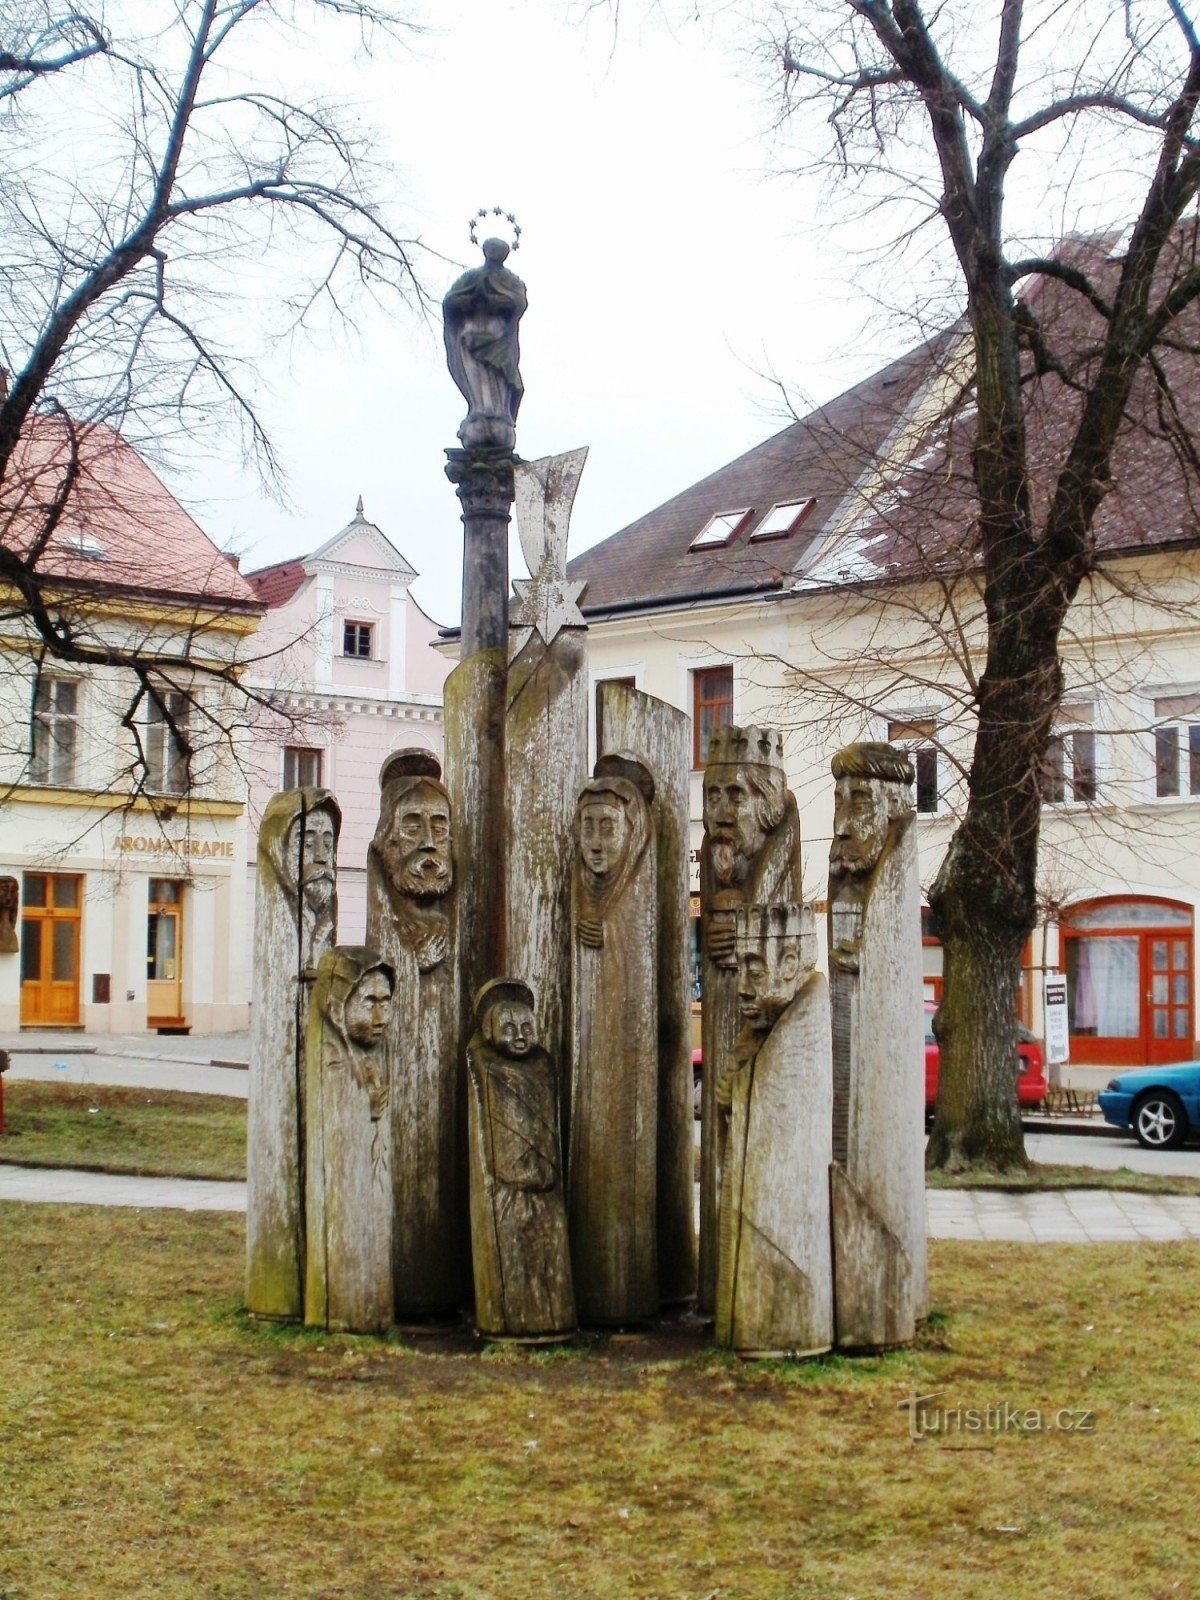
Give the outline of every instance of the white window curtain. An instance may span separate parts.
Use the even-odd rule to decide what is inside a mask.
[[[1071,1024],[1073,1032],[1103,1038],[1135,1038],[1140,1032],[1139,996],[1139,941],[1137,937],[1084,938],[1075,939],[1075,980],[1072,987]]]

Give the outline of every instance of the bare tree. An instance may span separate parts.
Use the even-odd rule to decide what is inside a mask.
[[[0,0],[0,479],[0,615],[23,628],[32,660],[93,668],[129,685],[122,721],[130,736],[136,786],[146,777],[147,755],[140,732],[148,710],[189,760],[201,725],[264,700],[263,667],[248,650],[212,647],[238,631],[225,625],[239,607],[229,569],[194,574],[192,615],[169,629],[97,622],[97,598],[119,592],[170,597],[179,587],[148,571],[116,533],[86,548],[98,502],[131,491],[109,520],[154,524],[121,452],[130,444],[160,460],[204,430],[233,424],[268,478],[277,468],[255,395],[251,331],[265,299],[273,332],[351,316],[356,295],[412,305],[423,302],[414,262],[420,245],[398,231],[377,197],[384,175],[371,164],[365,134],[347,131],[334,105],[277,87],[276,57],[294,51],[304,29],[346,25],[352,46],[398,39],[413,26],[388,4],[367,0],[179,0],[164,11],[129,3],[94,12],[52,0]]]

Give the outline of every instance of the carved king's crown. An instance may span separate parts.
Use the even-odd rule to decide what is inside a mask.
[[[754,904],[737,907],[734,911],[735,930],[738,943],[754,944],[769,939],[804,939],[815,938],[815,918],[812,903],[785,903],[781,904]]]
[[[760,727],[725,724],[711,729],[707,759],[708,765],[761,765],[784,771],[782,737],[778,731]]]

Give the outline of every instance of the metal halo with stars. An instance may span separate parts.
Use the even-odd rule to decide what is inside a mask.
[[[512,228],[513,236],[510,248],[514,252],[520,248],[521,227],[512,213],[499,206],[491,208],[482,208],[470,219],[469,230],[470,243],[479,247],[478,224],[490,216],[498,217],[508,222]]]

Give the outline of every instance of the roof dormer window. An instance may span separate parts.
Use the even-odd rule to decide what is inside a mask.
[[[724,547],[732,543],[753,515],[753,508],[738,509],[712,515],[689,545],[690,550]]]
[[[806,499],[779,503],[773,506],[761,522],[750,535],[749,542],[753,542],[786,538],[796,531],[814,507],[815,499],[811,497]]]
[[[107,559],[108,553],[104,545],[92,535],[84,532],[63,534],[54,542],[63,550],[86,559],[103,561]]]

